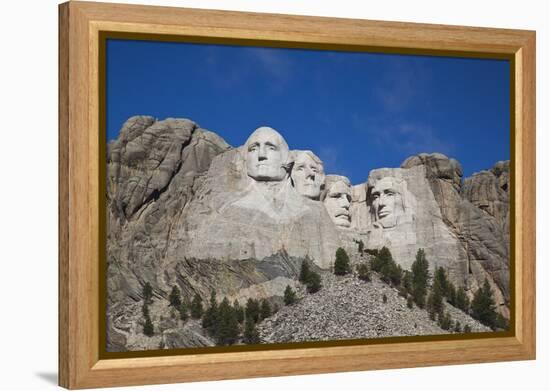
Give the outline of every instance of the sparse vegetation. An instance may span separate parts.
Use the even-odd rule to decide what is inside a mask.
[[[429,314],[431,320],[435,320],[438,316],[440,319],[443,314],[443,300],[442,289],[439,284],[438,280],[434,280],[430,293],[428,297],[426,308]]]
[[[233,304],[233,308],[235,312],[237,319],[238,323],[241,324],[244,322],[245,313],[244,312],[244,308],[239,304],[238,300],[235,299]]]
[[[322,286],[321,283],[321,278],[319,274],[313,271],[312,270],[309,274],[308,279],[306,285],[306,289],[308,293],[315,293],[320,290]]]
[[[153,291],[151,284],[148,282],[144,285],[143,290],[144,303],[147,304],[147,305],[152,303]]]
[[[459,321],[457,319],[454,327],[454,331],[458,333],[462,332],[461,331],[461,325]]]
[[[243,335],[243,341],[247,344],[256,344],[260,343],[260,337],[255,324],[253,320],[249,318],[247,318],[245,323],[245,327]]]
[[[296,301],[296,294],[294,290],[289,286],[291,285],[287,285],[284,292],[284,301],[285,305],[291,305],[295,303]]]
[[[423,249],[419,249],[416,254],[416,258],[411,268],[412,276],[412,293],[413,299],[419,308],[424,308],[426,303],[426,297],[428,288],[429,272],[429,265],[427,260]]]
[[[335,257],[334,268],[334,275],[343,275],[348,274],[351,270],[349,257],[346,251],[340,246],[336,251]]]
[[[258,301],[254,299],[250,298],[249,298],[247,302],[245,312],[245,316],[247,321],[250,320],[255,323],[259,322],[260,314],[260,306]]]
[[[189,316],[188,305],[183,301],[179,308],[179,312],[180,318],[184,322],[188,320]]]
[[[382,300],[384,304],[386,304],[388,299],[386,294],[384,293],[382,297]]]
[[[219,321],[218,316],[218,306],[216,297],[216,293],[212,290],[210,298],[209,306],[204,312],[202,319],[202,327],[208,331],[212,335],[217,335],[217,329]]]
[[[266,298],[262,299],[260,306],[260,320],[266,319],[267,318],[271,316],[272,312],[271,307]]]
[[[396,264],[393,258],[389,249],[384,246],[378,251],[378,255],[371,259],[371,269],[376,272],[380,273],[382,281],[395,286],[399,286],[401,282],[402,270],[400,266]]]
[[[146,336],[150,337],[154,335],[154,327],[149,315],[148,314],[145,318],[145,323],[143,328],[143,332]]]
[[[456,298],[456,307],[460,309],[465,313],[469,313],[470,302],[465,292],[464,288],[459,288],[457,289]]]
[[[299,277],[299,281],[304,284],[306,284],[310,273],[310,268],[309,263],[307,260],[303,260],[301,266]]]
[[[224,297],[218,308],[218,312],[214,322],[214,335],[218,345],[232,345],[237,341],[239,334],[239,326],[236,314],[228,299]]]
[[[319,274],[311,269],[308,261],[304,260],[302,263],[300,272],[299,277],[300,282],[306,285],[306,289],[308,293],[315,293],[321,289],[321,278]]]
[[[364,250],[364,242],[361,240],[354,239],[354,241],[358,246],[358,252],[362,257]]]
[[[357,266],[358,277],[360,280],[368,282],[371,281],[371,273],[367,264],[368,263],[362,263]]]
[[[491,288],[487,279],[485,279],[483,286],[477,290],[471,303],[471,314],[473,318],[478,320],[485,325],[493,329],[497,329],[497,314],[495,309],[496,307],[493,297]]]
[[[450,330],[452,326],[452,319],[448,311],[444,313],[443,311],[438,314],[438,323],[441,328],[445,330]]]
[[[197,294],[196,293],[191,303],[190,309],[191,311],[191,316],[196,319],[200,319],[202,317],[203,311],[202,298]]]
[[[170,304],[169,305],[174,307],[175,308],[179,308],[181,305],[181,294],[179,289],[177,286],[173,286],[172,290],[169,296],[169,300]]]

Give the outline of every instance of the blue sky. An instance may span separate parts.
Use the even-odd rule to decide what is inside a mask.
[[[354,184],[364,182],[372,168],[397,167],[408,156],[422,152],[440,152],[457,159],[463,166],[465,176],[491,167],[496,161],[510,159],[509,64],[508,60],[474,59],[423,56],[210,45],[108,39],[107,47],[107,140],[115,139],[124,121],[132,115],[150,115],[160,119],[171,117],[192,119],[202,127],[217,133],[233,146],[240,146],[255,128],[264,125],[277,129],[286,139],[291,149],[311,149],[324,161],[326,172],[348,176]]]

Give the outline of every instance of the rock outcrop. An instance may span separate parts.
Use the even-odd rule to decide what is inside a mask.
[[[263,343],[279,343],[360,339],[406,336],[448,334],[454,332],[441,329],[436,321],[430,320],[428,313],[415,306],[408,308],[405,299],[399,295],[395,289],[382,282],[374,274],[372,282],[364,282],[351,275],[338,277],[331,273],[323,273],[322,279],[323,289],[312,295],[305,295],[299,303],[281,308],[276,314],[260,323],[259,330]],[[454,324],[458,321],[462,327],[469,326],[473,332],[491,332],[489,328],[476,321],[466,314],[454,307],[446,304],[445,309],[450,314]]]
[[[486,278],[491,282],[501,313],[506,315],[509,301],[509,212],[508,207],[509,167],[507,162],[499,162],[492,169],[478,173],[462,182],[462,169],[457,161],[440,154],[422,154],[406,159],[399,168],[372,169],[365,183],[352,185],[346,177],[325,174],[321,160],[310,151],[290,151],[283,137],[272,128],[258,128],[242,147],[233,148],[217,135],[186,119],[168,119],[161,121],[145,116],[131,117],[124,125],[117,139],[109,144],[107,160],[107,348],[112,351],[154,349],[160,347],[209,346],[213,343],[195,320],[182,325],[166,307],[165,302],[172,287],[177,286],[188,301],[197,294],[207,301],[211,291],[242,303],[248,298],[268,298],[280,301],[286,285],[295,286],[301,263],[306,259],[320,271],[331,268],[337,247],[344,247],[353,259],[358,258],[357,243],[362,240],[366,248],[389,247],[396,262],[409,270],[418,248],[424,248],[431,267],[444,266],[455,285],[467,288],[471,296]],[[143,337],[143,286],[151,283],[155,303],[149,310],[159,332],[153,339]],[[424,333],[420,330],[392,330],[392,322],[382,335]],[[304,171],[292,172],[294,163]],[[363,337],[375,335],[366,331]]]
[[[482,210],[481,203],[475,204],[482,196],[497,202],[488,194],[492,194],[488,189],[497,182],[496,175],[494,181],[487,182],[484,174],[467,178],[462,185],[462,170],[458,162],[441,154],[422,154],[405,160],[401,167],[407,169],[424,166],[426,177],[439,208],[442,220],[455,238],[455,242],[458,247],[458,255],[455,262],[460,270],[464,270],[464,281],[471,294],[481,286],[485,278],[489,279],[502,313],[508,316],[508,306],[510,295],[509,253],[508,216],[507,207],[502,207],[503,202],[508,205],[507,194],[499,193],[499,203],[494,202],[492,210],[495,216]],[[506,183],[505,162],[497,164],[497,170],[503,178],[503,183]],[[456,273],[450,273],[458,283]]]

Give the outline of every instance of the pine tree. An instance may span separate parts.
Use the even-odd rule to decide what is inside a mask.
[[[341,247],[339,247],[336,251],[336,256],[334,264],[334,274],[337,275],[344,275],[350,272],[350,262],[349,257],[346,251]]]
[[[382,297],[382,300],[384,304],[386,304],[388,299],[386,294],[384,293]]]
[[[436,315],[443,316],[443,300],[442,289],[439,284],[439,280],[434,280],[430,294],[428,298],[427,305],[427,309],[429,313],[432,320],[435,319]]]
[[[413,286],[412,281],[413,277],[412,272],[408,271],[409,270],[404,270],[403,272],[401,285],[404,288],[406,292],[412,295],[413,290],[412,287]]]
[[[383,269],[393,260],[392,257],[390,250],[386,247],[384,246],[383,248],[378,251],[376,256],[372,259],[371,260],[371,268],[372,270],[377,272],[382,273]]]
[[[462,310],[463,312],[468,313],[469,311],[469,307],[470,305],[468,297],[466,295],[464,288],[458,288],[456,295],[456,307]]]
[[[442,311],[441,311],[438,316],[438,322],[441,328],[445,330],[450,330],[450,329],[452,325],[452,320],[450,315],[449,312],[442,313],[444,312]]]
[[[313,271],[312,270],[309,274],[308,279],[306,283],[306,289],[308,293],[315,293],[321,289],[321,278],[319,274]]]
[[[173,286],[172,290],[169,297],[170,305],[178,309],[181,305],[181,296],[179,288],[177,286]]]
[[[452,305],[456,307],[457,307],[457,292],[455,287],[453,283],[452,282],[448,282],[448,286],[447,297],[448,302]]]
[[[202,317],[203,311],[202,298],[197,294],[196,293],[191,303],[191,316],[196,319],[200,319]]]
[[[218,345],[231,345],[236,342],[239,334],[239,329],[237,317],[235,312],[230,304],[228,299],[224,298],[217,309],[218,315],[216,319],[215,335]]]
[[[412,296],[408,296],[407,301],[407,306],[410,310],[411,308],[412,310],[414,303]]]
[[[284,301],[285,305],[291,305],[295,303],[296,301],[296,294],[294,290],[289,286],[291,285],[287,285],[284,292]]]
[[[202,327],[208,331],[211,335],[215,336],[217,331],[218,323],[218,307],[215,290],[211,292],[209,307],[205,311],[202,319]]]
[[[463,333],[471,333],[472,331],[471,326],[467,324],[466,324],[463,329]]]
[[[238,301],[235,299],[233,304],[233,308],[235,312],[237,319],[238,323],[241,324],[244,322],[244,318],[245,316],[244,312],[244,308],[240,305]]]
[[[144,317],[148,317],[149,315],[149,309],[147,304],[145,303],[143,303],[142,308],[142,313]]]
[[[255,325],[255,323],[252,319],[248,318],[247,318],[245,323],[245,327],[243,335],[243,339],[244,343],[249,344],[256,344],[260,343],[260,337]]]
[[[358,277],[360,280],[368,282],[371,281],[371,278],[369,269],[367,264],[366,263],[362,263],[358,265],[357,269],[358,273]]]
[[[143,289],[143,293],[144,301],[146,304],[150,304],[152,301],[153,294],[153,290],[151,285],[148,281],[144,286]]]
[[[254,299],[250,298],[249,298],[247,302],[245,312],[247,321],[250,320],[255,323],[259,322],[260,312],[260,307],[258,301]]]
[[[271,307],[268,301],[264,298],[265,299],[262,299],[260,307],[260,320],[266,319],[267,318],[271,316],[272,310],[271,312]]]
[[[411,269],[412,273],[412,292],[413,298],[418,307],[424,308],[426,299],[428,285],[429,275],[429,265],[426,259],[424,249],[419,249],[417,252],[415,261],[412,265]]]
[[[189,317],[188,305],[184,302],[183,301],[179,308],[180,319],[185,322]]]
[[[443,267],[439,267],[435,269],[434,278],[434,283],[438,282],[436,283],[440,286],[442,296],[447,297],[448,297],[449,284],[445,270]]]
[[[306,284],[310,273],[310,268],[309,264],[307,260],[303,260],[301,266],[299,277],[299,281],[304,284]]]
[[[491,288],[487,279],[485,279],[483,286],[477,290],[471,303],[471,309],[473,318],[478,320],[485,325],[490,327],[494,329],[496,325],[497,314],[495,310],[496,306],[494,301],[492,297],[492,292]]]
[[[364,242],[361,240],[359,240],[358,243],[358,251],[360,255],[363,255],[364,246]]]
[[[458,333],[462,332],[461,331],[461,325],[459,321],[457,320],[455,324],[454,331]]]
[[[144,326],[143,331],[146,336],[150,337],[154,335],[154,327],[152,322],[149,316],[146,316],[145,318],[145,322]]]

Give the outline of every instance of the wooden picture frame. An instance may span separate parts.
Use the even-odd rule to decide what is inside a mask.
[[[112,4],[72,1],[59,5],[59,378],[59,384],[69,389],[304,374],[531,359],[535,357],[535,32],[530,31],[282,15]],[[514,175],[512,205],[513,227],[511,253],[514,259],[511,276],[514,288],[512,304],[513,330],[504,336],[423,341],[316,347],[128,358],[102,358],[100,352],[100,327],[103,316],[98,298],[105,285],[99,278],[99,260],[102,252],[100,239],[102,174],[101,157],[105,156],[99,133],[104,119],[98,89],[101,78],[99,60],[102,55],[99,43],[101,33],[106,31],[139,34],[153,34],[174,37],[189,37],[198,42],[226,42],[245,41],[279,47],[344,48],[415,54],[431,53],[475,57],[503,56],[510,59],[513,67],[511,90],[514,107],[512,115],[514,157],[512,167]]]

